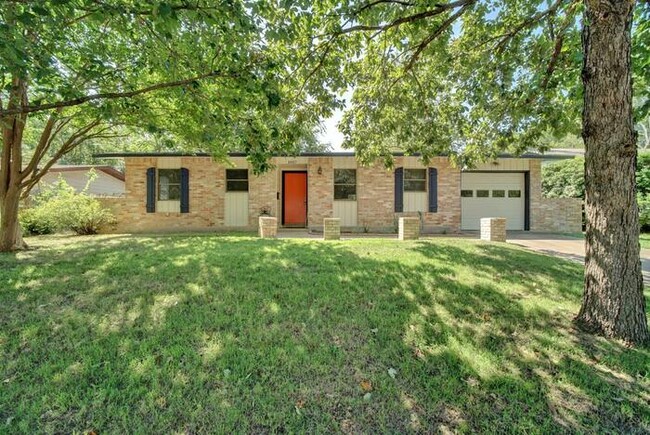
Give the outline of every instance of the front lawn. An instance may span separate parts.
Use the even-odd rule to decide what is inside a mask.
[[[404,432],[463,431],[515,432],[650,432],[650,353],[578,333],[570,326],[581,297],[581,265],[504,245],[454,239],[408,242],[374,239],[333,242],[313,240],[262,240],[250,237],[200,235],[147,237],[116,236],[30,239],[34,250],[0,256],[0,432],[192,433],[215,432]]]

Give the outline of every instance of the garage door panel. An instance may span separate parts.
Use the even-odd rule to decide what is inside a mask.
[[[525,217],[524,184],[524,173],[463,173],[461,187],[462,191],[472,191],[472,197],[461,197],[461,228],[465,230],[478,230],[480,226],[480,219],[486,217],[505,217],[507,222],[507,230],[523,230]],[[477,197],[477,191],[488,191],[488,197]],[[494,190],[498,191],[498,197],[494,196]]]

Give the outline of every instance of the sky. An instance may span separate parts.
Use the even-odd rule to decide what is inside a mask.
[[[341,145],[343,141],[343,135],[337,127],[338,122],[340,122],[343,114],[343,110],[338,110],[329,118],[323,121],[323,132],[319,136],[320,141],[324,143],[330,143],[333,151],[343,151]]]
[[[341,121],[344,111],[350,104],[353,94],[353,89],[349,89],[340,96],[345,102],[345,108],[342,110],[336,110],[331,117],[323,120],[323,133],[318,136],[321,142],[331,144],[333,151],[350,151],[348,150],[344,150],[341,145],[344,139],[343,135],[338,129],[337,124]]]

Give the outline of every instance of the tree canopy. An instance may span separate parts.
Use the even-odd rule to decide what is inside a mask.
[[[466,0],[438,3],[415,0],[331,1],[294,2],[283,10],[291,18],[285,20],[291,32],[303,35],[302,44],[294,51],[304,79],[304,89],[323,100],[337,102],[336,97],[351,88],[353,95],[341,125],[346,138],[344,146],[355,149],[366,162],[380,157],[390,162],[390,151],[398,148],[408,153],[421,153],[425,158],[445,152],[463,163],[469,163],[505,152],[516,153],[535,148],[544,149],[549,142],[538,139],[551,134],[557,138],[579,133],[582,92],[580,73],[582,65],[581,22],[584,5],[578,0],[531,1],[490,0],[486,1]],[[635,70],[638,88],[647,93],[644,83],[648,74],[648,24],[642,21],[635,29]],[[636,15],[647,16],[647,10],[639,4]]]
[[[57,121],[54,130],[60,137],[73,135],[81,128],[97,121],[91,130],[112,127],[102,131],[101,137],[116,133],[114,127],[130,126],[152,135],[167,135],[177,141],[176,149],[211,151],[217,158],[232,150],[246,150],[256,170],[264,170],[267,156],[274,152],[294,152],[303,136],[313,130],[319,118],[313,113],[293,110],[284,82],[285,68],[263,37],[262,21],[245,2],[177,1],[144,0],[132,1],[57,0],[19,1],[9,0],[0,12],[0,104],[3,116],[29,113],[30,119],[42,125],[53,115]],[[27,82],[26,104],[7,106],[17,77]]]

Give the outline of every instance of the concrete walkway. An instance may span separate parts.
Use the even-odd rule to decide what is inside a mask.
[[[507,240],[510,243],[522,246],[535,251],[583,263],[585,258],[585,241],[581,238],[555,234],[520,232],[509,232]],[[650,249],[641,249],[641,261],[645,284],[650,286]]]

